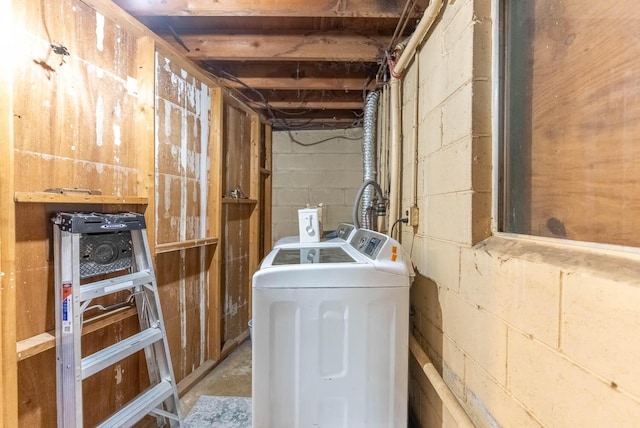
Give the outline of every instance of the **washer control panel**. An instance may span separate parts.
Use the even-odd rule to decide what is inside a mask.
[[[340,224],[336,232],[338,238],[339,238],[346,241],[349,238],[355,227],[352,225],[343,223],[341,224]]]
[[[349,244],[361,253],[373,260],[375,260],[388,238],[384,235],[376,232],[364,229],[358,229]]]

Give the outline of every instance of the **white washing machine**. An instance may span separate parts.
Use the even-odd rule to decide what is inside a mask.
[[[359,228],[348,241],[317,245],[282,246],[270,252],[253,278],[253,428],[379,428],[407,427],[407,390],[409,291],[411,267],[399,244],[387,236]]]

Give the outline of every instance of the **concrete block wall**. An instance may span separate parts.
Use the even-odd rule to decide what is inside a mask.
[[[491,134],[491,45],[493,18],[491,0],[445,0],[444,10],[404,77],[402,100],[403,139],[402,206],[404,210],[415,204],[420,208],[419,227],[402,226],[402,240],[419,272],[411,289],[412,331],[478,427],[631,427],[640,425],[640,339],[640,275],[639,254],[548,240],[502,235],[491,230],[492,153],[495,142]],[[421,427],[452,427],[457,426],[414,360],[410,362],[410,410]],[[418,159],[415,171],[414,152]]]
[[[313,206],[323,202],[325,207],[324,220],[324,230],[333,230],[342,222],[352,223],[353,204],[358,189],[363,181],[362,150],[362,128],[349,130],[297,131],[290,132],[282,131],[273,133],[273,171],[272,234],[274,242],[283,236],[298,235],[298,209],[303,208],[308,204]]]

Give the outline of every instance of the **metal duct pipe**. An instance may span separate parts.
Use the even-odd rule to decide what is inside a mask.
[[[371,180],[376,181],[376,143],[377,115],[379,92],[375,91],[368,94],[365,101],[364,116],[364,121],[363,125],[364,131],[362,150],[363,154],[363,183]],[[372,229],[371,220],[368,215],[373,202],[374,189],[368,187],[363,193],[360,215],[362,226],[368,229]]]

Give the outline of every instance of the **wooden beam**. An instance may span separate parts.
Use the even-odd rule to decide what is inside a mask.
[[[262,200],[264,204],[262,231],[263,235],[263,241],[262,256],[266,255],[272,248],[272,178],[270,174],[272,169],[272,126],[269,124],[264,124],[264,151],[264,171],[267,175],[264,179]]]
[[[15,202],[26,203],[45,203],[68,204],[91,204],[144,205],[148,204],[148,198],[144,196],[124,196],[102,195],[93,195],[82,193],[74,193],[30,192],[15,192],[14,198]]]
[[[280,115],[282,116],[276,116],[276,118],[282,120],[286,120],[290,122],[298,122],[303,123],[307,121],[325,121],[332,122],[330,121],[343,122],[356,122],[359,118],[354,115],[344,114],[335,114],[324,116],[319,115],[312,117],[295,117]],[[341,110],[341,112],[348,113],[352,113],[352,111],[346,110]],[[325,111],[321,110],[315,110],[311,112],[316,112],[321,113]]]
[[[276,118],[283,120],[303,122],[311,120],[320,120],[318,121],[327,120],[327,121],[336,120],[347,121],[352,122],[362,117],[362,109],[352,110],[334,110],[327,109],[323,110],[319,110],[303,111],[297,112],[294,110],[286,113],[305,113],[303,114],[285,114],[285,112],[273,111]]]
[[[310,116],[295,117],[283,115],[281,114],[272,120],[272,124],[273,130],[285,129],[288,127],[300,127],[306,129],[310,127],[313,127],[325,125],[329,127],[336,126],[341,127],[353,125],[357,123],[359,119],[350,110],[332,111],[336,114],[323,116],[321,114],[325,112],[321,110],[315,110],[310,112]]]
[[[298,124],[286,122],[287,123],[280,122],[278,123],[274,122],[273,127],[273,131],[302,130],[324,130],[347,129],[355,127],[351,122],[337,121],[313,121],[313,122],[301,124]]]
[[[339,77],[333,78],[321,78],[307,77],[298,79],[294,78],[253,77],[245,77],[240,80],[247,86],[257,89],[265,89],[284,90],[289,89],[312,90],[363,90],[367,82],[367,78],[343,78]],[[224,79],[227,80],[226,86],[232,88],[243,88],[245,86],[232,80]],[[367,85],[367,87],[373,86],[374,82]]]
[[[257,89],[266,89],[283,90],[290,89],[313,90],[362,90],[367,82],[377,71],[379,66],[375,63],[359,63],[355,64],[346,62],[329,63],[303,62],[279,62],[266,63],[262,61],[246,61],[242,62],[226,61],[201,61],[202,67],[221,79],[224,85],[231,88],[243,88],[243,85],[234,79],[238,79],[247,86]],[[374,82],[370,82],[368,86],[373,86]]]
[[[114,2],[133,15],[142,16],[267,16],[294,17],[351,17],[374,18],[398,18],[402,12],[405,0],[389,0],[385,1],[369,0],[351,0],[347,2],[332,0],[282,0],[278,1],[268,0],[174,0],[170,1],[162,0],[114,0]],[[426,0],[419,0],[420,7],[414,10],[414,16],[419,16],[424,8]]]
[[[165,40],[193,60],[228,60],[243,61],[247,60],[264,61],[321,61],[352,62],[375,62],[381,55],[388,43],[390,38],[386,36],[373,37],[337,32],[313,32],[304,34],[247,34],[231,35],[225,34],[187,35],[181,36],[181,41],[190,50],[186,52],[175,39],[167,37]]]
[[[271,107],[281,109],[319,109],[340,110],[344,109],[353,110],[358,110],[363,108],[362,91],[297,91],[293,90],[273,91],[264,90],[260,91]],[[262,98],[258,98],[257,94],[253,91],[247,90],[243,92],[247,98],[253,99],[255,108],[264,108],[264,104]]]
[[[211,163],[209,181],[209,203],[207,209],[207,215],[209,219],[209,234],[220,237],[222,229],[221,202],[222,195],[223,119],[224,106],[223,101],[223,91],[219,88],[212,88],[210,93],[209,158]],[[208,309],[207,319],[208,325],[208,358],[216,361],[221,358],[222,328],[221,322],[222,316],[221,287],[222,287],[221,266],[222,262],[221,245],[217,245],[214,251],[209,272]]]
[[[354,110],[363,108],[363,101],[340,100],[318,101],[295,101],[270,101],[269,106],[273,108],[282,109],[308,109],[312,110],[323,109],[339,109]],[[263,108],[264,106],[260,101],[250,105],[257,109]]]
[[[250,273],[249,277],[248,292],[248,318],[252,319],[252,288],[251,279],[253,275],[258,268],[260,262],[259,257],[260,252],[259,241],[261,212],[264,208],[258,202],[250,217],[249,248],[249,255],[248,268]],[[254,198],[259,201],[261,200],[260,159],[260,147],[261,123],[258,115],[254,113],[251,117],[251,132],[250,163],[250,198]]]
[[[220,70],[240,78],[249,77],[260,77],[264,76],[269,77],[280,78],[287,77],[300,79],[306,77],[313,77],[330,78],[339,75],[347,75],[354,78],[365,78],[377,72],[379,67],[376,62],[366,63],[324,62],[302,62],[294,61],[288,62],[280,61],[272,63],[266,63],[262,61],[245,61],[241,62],[229,61],[207,61],[202,64],[216,74],[220,74]]]
[[[142,37],[137,40],[136,69],[137,93],[135,115],[133,119],[135,126],[134,131],[136,140],[137,174],[137,194],[148,201],[148,206],[144,213],[152,263],[156,266],[155,255],[156,236],[155,159],[155,43],[151,38]]]
[[[14,184],[13,97],[13,61],[0,61],[0,208],[0,269],[0,404],[2,408],[0,419],[0,427],[18,427],[18,393],[16,343],[16,294],[15,221]],[[21,45],[13,37],[17,34],[22,34],[22,29],[13,29],[13,23],[19,18],[12,16],[12,1],[0,2],[0,48],[10,56],[21,49]]]

